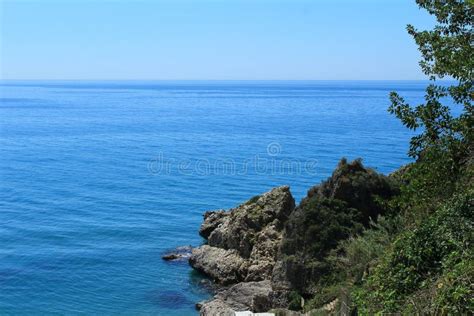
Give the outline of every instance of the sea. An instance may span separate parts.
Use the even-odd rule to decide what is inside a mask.
[[[414,134],[387,111],[390,91],[397,91],[409,102],[416,104],[423,102],[426,81],[3,81],[0,86],[0,315],[196,315],[195,303],[210,297],[209,288],[203,285],[203,276],[193,271],[185,261],[165,262],[161,256],[179,246],[203,244],[198,232],[205,211],[232,208],[276,186],[289,185],[297,203],[303,198],[310,187],[328,178],[342,157],[349,159],[363,158],[363,164],[387,175],[412,160],[407,155],[410,137]]]

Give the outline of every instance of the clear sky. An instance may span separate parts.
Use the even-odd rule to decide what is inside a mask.
[[[274,80],[307,79],[425,79],[418,66],[419,54],[413,40],[405,31],[406,24],[411,23],[420,28],[431,28],[435,20],[416,5],[414,0],[168,0],[1,0],[0,33],[0,74],[2,79],[188,79]]]

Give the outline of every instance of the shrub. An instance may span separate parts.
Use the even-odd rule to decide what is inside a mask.
[[[286,225],[282,243],[282,253],[285,264],[287,277],[294,288],[304,295],[312,295],[318,289],[321,282],[327,283],[326,279],[332,275],[332,263],[327,262],[327,257],[331,250],[335,249],[341,240],[345,240],[362,232],[364,225],[368,225],[371,217],[377,218],[378,214],[385,213],[384,204],[379,202],[379,197],[389,197],[396,191],[390,179],[371,170],[364,168],[360,160],[349,163],[342,159],[331,177],[320,185],[309,191],[308,195],[291,215]]]
[[[412,298],[431,287],[435,279],[450,278],[450,274],[460,270],[466,272],[473,268],[468,263],[474,259],[472,250],[474,225],[474,190],[470,190],[466,193],[457,195],[415,229],[406,231],[394,242],[393,248],[385,259],[375,270],[355,296],[358,307],[362,313],[387,312],[393,312],[400,311],[403,306],[415,306],[417,301]],[[427,296],[443,304],[443,310],[460,309],[458,301],[466,300],[465,292],[471,291],[462,279],[455,279],[459,281],[449,283],[451,290],[436,291],[435,295]],[[430,306],[431,311],[434,306]]]

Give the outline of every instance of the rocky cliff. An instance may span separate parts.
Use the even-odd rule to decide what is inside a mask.
[[[237,207],[228,211],[223,210],[206,212],[199,233],[207,240],[207,244],[193,249],[189,261],[192,267],[211,277],[221,288],[213,299],[199,304],[202,315],[233,315],[234,311],[250,310],[254,312],[264,312],[274,308],[287,308],[290,304],[297,305],[302,304],[303,300],[300,294],[307,297],[313,294],[312,287],[325,272],[324,257],[329,250],[334,248],[339,241],[359,232],[369,220],[384,212],[384,207],[377,201],[380,197],[384,198],[393,195],[396,191],[388,178],[370,169],[365,169],[359,160],[350,163],[342,160],[331,177],[320,185],[310,189],[306,198],[296,207],[288,186],[282,186],[256,197]]]

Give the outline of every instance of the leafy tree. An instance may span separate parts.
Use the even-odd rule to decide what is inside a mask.
[[[423,132],[411,139],[409,155],[421,159],[434,148],[435,155],[446,154],[451,162],[452,174],[456,173],[461,165],[472,156],[473,148],[473,107],[472,102],[474,98],[473,85],[474,51],[473,44],[474,0],[416,0],[418,5],[436,17],[437,23],[433,30],[418,31],[411,25],[407,26],[408,33],[412,35],[422,55],[420,66],[431,82],[426,90],[425,103],[414,107],[410,105],[396,92],[390,93],[391,105],[388,110],[400,119],[404,125],[413,130],[422,128]],[[458,116],[453,116],[450,108],[442,103],[447,97],[451,98],[456,105],[462,106],[462,113]],[[456,80],[456,84],[448,87],[437,84],[436,80],[446,77]]]
[[[473,144],[474,118],[473,114],[474,18],[474,0],[416,0],[418,5],[436,18],[437,23],[433,30],[418,31],[412,25],[407,26],[408,33],[414,37],[422,56],[421,67],[430,80],[423,104],[412,106],[395,92],[390,93],[391,105],[388,111],[397,116],[405,126],[420,133],[411,139],[409,154],[417,161],[402,168],[385,180],[363,169],[357,162],[350,164],[343,160],[329,180],[311,190],[289,219],[281,249],[284,256],[284,267],[294,288],[309,298],[304,310],[318,308],[337,298],[359,314],[395,313],[399,314],[470,315],[474,313],[474,263],[473,238],[474,216],[474,148]],[[388,216],[373,227],[367,222],[380,214]],[[455,83],[450,86],[438,82],[443,78],[453,79]],[[400,185],[400,190],[393,190],[393,181]]]
[[[358,311],[363,314],[394,312],[405,314],[472,314],[474,310],[471,298],[473,294],[472,280],[474,274],[472,242],[474,196],[473,183],[473,133],[474,129],[473,102],[474,35],[473,31],[474,13],[474,0],[416,0],[418,5],[436,18],[437,24],[433,30],[418,31],[411,25],[407,26],[408,33],[414,37],[422,56],[420,67],[430,80],[426,92],[424,104],[413,107],[395,92],[390,93],[391,103],[389,111],[400,119],[404,125],[413,130],[421,129],[421,133],[411,139],[409,153],[417,162],[409,165],[397,176],[402,182],[401,195],[394,199],[395,203],[407,212],[403,218],[407,225],[388,249],[382,260],[370,274],[365,283],[354,294]],[[453,79],[456,83],[450,86],[441,85],[437,80],[446,77]],[[461,109],[460,115],[454,115],[448,102]]]
[[[420,64],[423,71],[430,79],[430,83],[426,89],[425,102],[412,108],[397,92],[390,93],[391,105],[388,111],[397,116],[405,126],[413,130],[421,129],[421,133],[411,138],[409,154],[418,161],[405,170],[404,180],[406,184],[401,188],[402,194],[395,202],[401,209],[409,210],[413,217],[409,221],[421,219],[435,209],[455,192],[471,182],[474,151],[473,141],[474,121],[472,102],[474,98],[473,84],[474,50],[473,46],[474,40],[473,26],[474,18],[474,0],[463,1],[459,0],[417,0],[418,5],[436,18],[437,23],[433,30],[418,31],[411,25],[407,26],[408,33],[412,35],[420,50],[422,57]],[[448,86],[439,84],[438,79],[446,77],[454,80],[455,84]],[[460,115],[453,115],[451,106],[445,105],[450,99],[454,107],[460,107]]]

